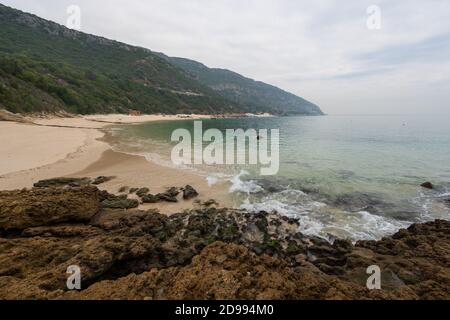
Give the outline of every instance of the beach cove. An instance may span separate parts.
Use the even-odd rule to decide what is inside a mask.
[[[92,116],[68,118],[53,117],[47,118],[30,118],[28,123],[23,123],[0,121],[0,152],[2,156],[0,160],[0,190],[10,190],[31,188],[37,181],[59,177],[70,177],[79,178],[83,177],[114,176],[112,180],[102,184],[101,188],[111,193],[118,193],[122,187],[137,188],[149,188],[152,193],[160,193],[172,187],[194,186],[200,195],[196,200],[205,201],[213,199],[225,206],[233,204],[228,196],[227,184],[219,184],[210,186],[205,178],[188,171],[162,166],[148,161],[142,157],[113,151],[109,145],[102,140],[105,128],[114,125],[161,121],[174,121],[188,118],[193,119],[203,119],[211,116],[191,115],[161,116],[157,115],[137,116],[115,115],[98,115]],[[164,213],[171,213],[195,207],[194,200],[173,203],[144,204],[142,209],[157,209]]]
[[[116,142],[129,140],[104,138],[104,130],[126,134],[131,133],[131,141],[141,141],[134,130],[149,129],[168,131],[173,127],[183,127],[186,123],[148,121],[152,117],[132,118],[125,116],[32,119],[35,124],[0,122],[3,173],[0,179],[0,189],[9,190],[0,192],[0,260],[5,262],[0,269],[0,299],[124,299],[128,300],[205,299],[448,299],[448,261],[450,226],[446,219],[412,224],[390,216],[380,216],[347,207],[364,205],[359,197],[340,197],[341,209],[327,198],[320,204],[313,190],[306,194],[307,182],[294,189],[293,180],[289,180],[289,189],[283,189],[283,184],[259,179],[243,171],[232,178],[217,179],[214,184],[204,175],[192,170],[180,169],[156,163],[136,152],[127,152]],[[66,269],[73,265],[79,266],[83,276],[80,291],[66,291]],[[369,290],[367,286],[367,268],[375,263],[381,270],[382,290]],[[349,237],[327,236],[326,232],[335,230],[342,231],[348,220],[352,222],[348,230]],[[162,153],[169,145],[163,144],[161,149],[139,144],[140,150]],[[252,124],[276,121],[304,121],[287,119],[243,120]],[[230,191],[244,195],[239,203],[235,203]],[[157,118],[157,120],[178,120],[178,117]],[[308,232],[319,223],[323,223],[322,228]],[[222,125],[238,125],[224,119]],[[349,182],[358,180],[347,172]],[[126,125],[145,118],[141,124]],[[372,198],[362,198],[377,204]],[[438,199],[436,203],[449,205]]]

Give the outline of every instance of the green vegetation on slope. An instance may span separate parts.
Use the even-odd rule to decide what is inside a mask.
[[[130,109],[136,109],[148,113],[201,113],[232,112],[237,110],[236,106],[221,97],[208,88],[191,79],[181,70],[145,49],[131,46],[71,30],[59,25],[19,11],[0,5],[0,103],[13,112],[51,111],[64,110],[77,113],[126,112]]]
[[[257,112],[261,110],[266,110],[274,114],[289,115],[293,114],[316,115],[324,115],[318,106],[304,99],[273,86],[247,78],[230,70],[209,68],[198,62],[182,58],[178,58],[168,57],[163,54],[159,55],[171,63],[181,68],[190,74],[192,78],[209,87],[222,96],[232,102],[245,105],[250,112]]]
[[[233,99],[196,79],[184,69],[147,49],[130,46],[122,43],[68,29],[60,25],[0,4],[0,105],[13,112],[57,111],[62,110],[80,114],[118,112],[125,113],[132,108],[147,113],[206,113],[249,112],[271,112],[275,110],[270,106],[263,106],[259,109],[245,100]],[[284,105],[280,100],[280,111]]]

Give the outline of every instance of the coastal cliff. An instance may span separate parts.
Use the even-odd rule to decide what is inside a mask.
[[[229,71],[222,73],[212,70],[214,77],[214,84],[203,80],[181,65],[178,60],[169,60],[148,49],[134,46],[67,28],[61,25],[21,11],[0,4],[0,107],[14,113],[53,112],[69,112],[78,114],[127,113],[131,110],[149,114],[193,114],[268,113],[280,115],[322,115],[320,108],[312,103],[275,87],[248,79]],[[222,90],[223,85],[232,86],[232,90]],[[217,81],[222,86],[216,87]]]
[[[165,216],[154,210],[114,209],[105,204],[128,200],[126,196],[119,197],[103,192],[85,180],[60,180],[38,183],[34,189],[0,192],[0,299],[450,299],[450,222],[441,220],[412,226],[380,241],[361,241],[354,244],[346,240],[337,240],[332,244],[320,238],[306,236],[298,232],[298,221],[272,213],[263,212],[252,214],[242,210],[219,208],[214,201],[203,203],[201,208]],[[381,270],[382,290],[370,290],[366,289],[367,267],[377,264]],[[81,291],[69,291],[66,286],[68,266],[78,265],[81,270]],[[135,202],[129,201],[124,208],[135,207]]]

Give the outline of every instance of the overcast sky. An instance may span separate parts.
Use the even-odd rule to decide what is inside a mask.
[[[431,113],[450,114],[450,0],[348,0],[344,1],[322,0],[125,0],[0,0],[5,4],[66,25],[68,16],[66,10],[69,5],[76,4],[82,9],[82,31],[163,52],[169,55],[190,58],[212,67],[226,68],[252,78],[272,84],[310,100],[330,114],[416,114]],[[381,10],[381,29],[368,29],[367,24],[367,8],[375,3]]]

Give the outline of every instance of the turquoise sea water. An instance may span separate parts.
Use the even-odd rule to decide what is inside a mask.
[[[193,168],[213,182],[216,178],[230,180],[230,189],[242,207],[252,211],[264,210],[268,211],[275,210],[281,214],[300,219],[302,232],[321,236],[325,238],[346,237],[353,239],[378,239],[410,224],[440,218],[450,218],[450,208],[445,200],[450,197],[450,116],[344,116],[257,118],[203,120],[204,129],[215,128],[222,130],[231,129],[280,129],[280,172],[274,176],[260,176],[258,166],[198,166]],[[111,140],[115,150],[144,155],[149,159],[167,165],[172,165],[170,158],[171,144],[170,139],[173,130],[180,128],[193,129],[193,120],[150,123],[113,128]],[[436,186],[436,190],[424,190],[419,184],[429,180]]]

